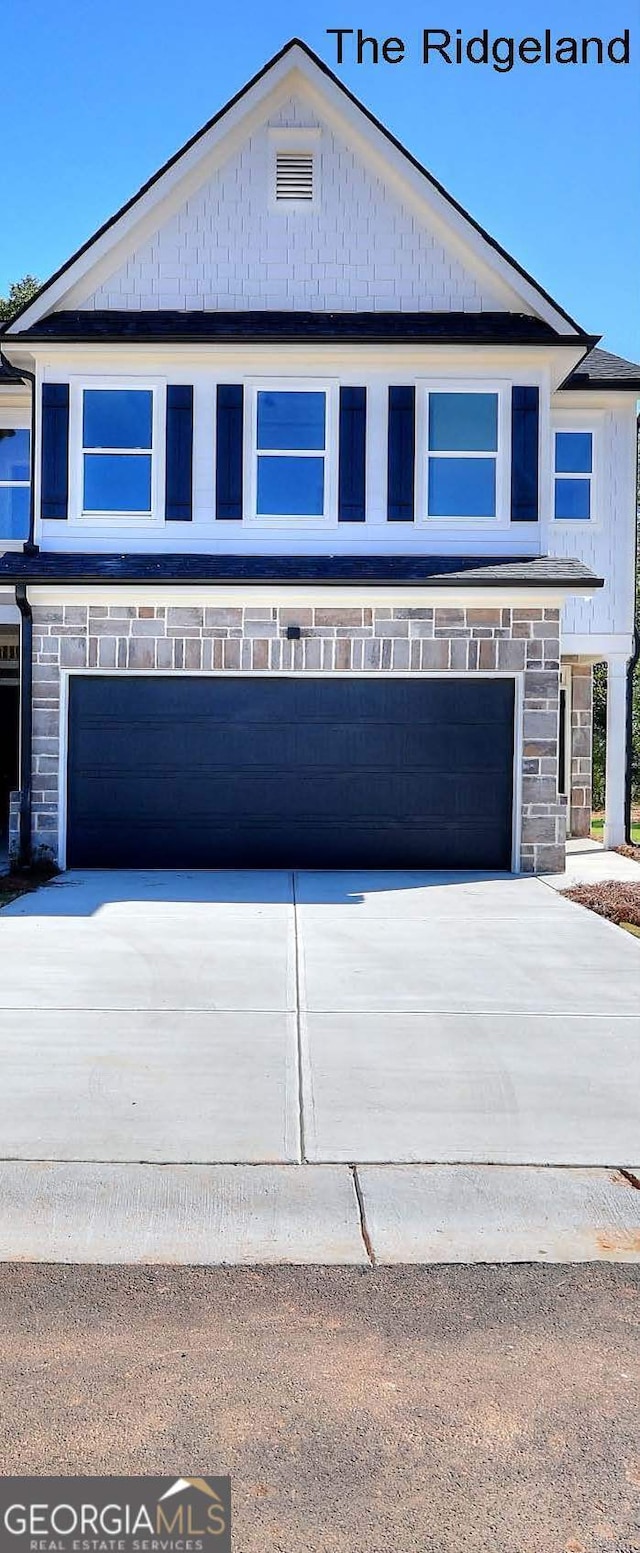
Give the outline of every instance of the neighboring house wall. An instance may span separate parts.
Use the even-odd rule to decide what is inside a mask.
[[[558,870],[563,865],[566,809],[557,793],[559,667],[558,610],[525,606],[510,608],[468,608],[340,607],[332,602],[312,609],[280,604],[269,608],[194,602],[187,606],[115,602],[109,604],[34,605],[33,821],[35,855],[58,858],[61,829],[60,782],[64,766],[64,675],[73,671],[221,673],[389,673],[488,674],[499,672],[518,675],[522,694],[516,717],[516,788],[521,794],[519,866],[526,872]],[[299,642],[285,639],[286,625],[294,621],[304,632]]]
[[[11,382],[0,374],[0,430],[15,429],[29,430],[31,425],[31,402],[30,389],[25,385]],[[11,625],[18,626],[20,617],[15,602],[15,596],[13,588],[0,589],[0,626]],[[23,542],[2,531],[1,513],[2,509],[0,503],[0,551],[22,550]],[[0,473],[0,487],[2,484],[2,477]]]

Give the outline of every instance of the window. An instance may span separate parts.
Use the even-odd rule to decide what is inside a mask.
[[[23,540],[28,537],[29,528],[30,480],[30,433],[27,429],[0,427],[0,534],[3,539]]]
[[[307,151],[277,151],[275,173],[275,195],[277,201],[312,201],[314,193],[314,155]]]
[[[323,517],[325,512],[326,470],[326,395],[324,391],[294,390],[279,391],[257,390],[256,448],[257,466],[256,497],[256,515],[267,517]]]
[[[561,520],[590,520],[592,507],[593,449],[593,433],[585,431],[555,431],[555,494],[554,517]]]
[[[428,487],[427,510],[429,518],[484,518],[497,516],[498,393],[473,392],[430,392],[428,398]]]
[[[82,405],[83,513],[88,515],[106,513],[151,514],[153,393],[151,389],[128,389],[84,389]]]

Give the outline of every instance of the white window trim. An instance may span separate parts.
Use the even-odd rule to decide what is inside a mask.
[[[318,153],[322,132],[320,127],[271,127],[268,132],[269,150],[268,191],[268,206],[271,211],[283,216],[290,214],[307,214],[316,212],[319,204],[319,185],[320,159]],[[277,183],[276,164],[278,152],[300,152],[313,155],[312,177],[313,181],[313,194],[311,200],[285,200],[276,198],[276,187]]]
[[[503,379],[445,379],[417,379],[416,440],[416,465],[415,478],[416,500],[416,522],[430,528],[458,529],[484,528],[509,530],[510,524],[511,417],[510,413],[511,381]],[[428,516],[428,471],[429,449],[428,441],[429,397],[429,393],[489,393],[498,395],[498,446],[495,452],[442,453],[436,456],[496,458],[496,514],[488,517],[466,515],[445,517]]]
[[[22,408],[0,407],[0,430],[25,430],[29,433],[30,443],[30,457],[32,456],[31,443],[31,417],[29,408]],[[5,480],[0,478],[0,489],[12,489],[16,488],[30,490],[31,480]],[[25,540],[2,534],[0,529],[0,541],[5,548],[12,549],[21,549]]]
[[[85,530],[93,528],[137,527],[164,526],[165,429],[166,380],[102,376],[84,376],[70,379],[69,436],[69,524]],[[94,389],[119,390],[146,390],[152,393],[151,504],[149,512],[98,512],[84,510],[83,503],[84,471],[83,416],[83,391]],[[130,450],[115,450],[125,453]]]
[[[598,528],[600,508],[599,493],[599,438],[596,430],[601,422],[588,412],[581,416],[577,411],[565,412],[553,413],[551,425],[551,469],[552,487],[550,523],[555,528],[559,527],[565,530],[581,530]],[[592,439],[592,472],[581,472],[557,474],[555,463],[556,459],[555,440],[557,432],[590,434]],[[587,479],[590,483],[590,518],[555,518],[556,479]]]
[[[338,522],[339,386],[337,380],[297,378],[254,378],[245,381],[244,406],[244,519],[249,524],[265,528],[293,528],[325,526]],[[257,473],[258,461],[257,434],[257,409],[259,392],[300,392],[324,392],[326,405],[325,436],[325,449],[290,450],[291,456],[324,456],[324,510],[322,514],[276,515],[257,515]],[[272,457],[279,450],[270,450]]]

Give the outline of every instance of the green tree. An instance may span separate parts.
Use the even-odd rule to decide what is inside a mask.
[[[593,806],[595,810],[603,809],[605,800],[606,721],[607,672],[605,663],[594,664],[593,679]]]
[[[634,679],[632,725],[631,789],[632,801],[640,801],[640,661],[636,667]],[[636,629],[640,632],[640,519],[637,530],[636,584]],[[639,463],[638,482],[638,505],[640,510],[640,465]]]
[[[10,285],[8,297],[4,298],[0,297],[0,323],[6,322],[23,306],[30,301],[39,289],[40,283],[33,275],[27,274],[19,280]]]

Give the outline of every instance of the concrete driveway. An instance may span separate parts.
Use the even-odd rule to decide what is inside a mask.
[[[564,899],[542,882],[525,878],[403,873],[113,873],[69,873],[0,913],[0,1057],[4,1101],[0,1113],[0,1157],[5,1160],[199,1162],[485,1162],[604,1165],[634,1161],[639,1133],[640,942]]]

